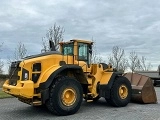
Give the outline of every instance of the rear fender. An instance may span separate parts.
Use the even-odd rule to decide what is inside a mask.
[[[117,76],[122,75],[121,73],[117,72],[113,72],[109,80],[109,81],[104,84],[99,84],[98,89],[100,98],[101,97],[110,98],[110,89],[111,89],[114,82]]]

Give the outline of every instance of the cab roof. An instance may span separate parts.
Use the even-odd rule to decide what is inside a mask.
[[[65,44],[73,42],[78,42],[90,44],[93,44],[93,42],[88,40],[76,39],[72,39],[72,40],[65,42],[60,42],[60,44],[62,44],[67,43]]]

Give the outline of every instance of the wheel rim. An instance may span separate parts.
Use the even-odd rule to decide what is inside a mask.
[[[128,95],[128,90],[126,86],[125,85],[121,85],[119,89],[119,95],[121,99],[125,99]]]
[[[62,103],[67,106],[70,106],[74,104],[76,100],[77,97],[76,94],[75,90],[72,88],[67,88],[63,91],[62,95],[61,99],[62,97]]]

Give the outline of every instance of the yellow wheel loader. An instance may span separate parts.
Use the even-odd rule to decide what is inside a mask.
[[[96,101],[103,96],[108,103],[114,106],[119,107],[123,107],[127,105],[132,97],[132,89],[134,89],[130,81],[130,77],[126,77],[120,73],[114,71],[112,65],[103,63],[95,64],[91,63],[92,50],[92,46],[93,42],[84,40],[79,40],[75,39],[67,42],[60,42],[60,52],[54,51],[53,42],[50,41],[51,52],[42,53],[37,55],[29,56],[25,58],[21,61],[12,62],[10,69],[9,78],[3,85],[3,91],[18,98],[22,102],[35,106],[45,105],[51,112],[57,115],[70,115],[76,113],[79,109],[84,98],[87,102]]]

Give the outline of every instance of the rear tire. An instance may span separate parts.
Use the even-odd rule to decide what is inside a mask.
[[[106,99],[107,102],[113,106],[118,107],[123,107],[127,105],[130,101],[131,97],[131,84],[128,79],[122,76],[118,77],[117,77],[113,84],[113,85],[110,91],[110,99]]]
[[[78,81],[73,78],[67,77],[61,77],[57,79],[55,83],[51,86],[50,91],[50,96],[49,100],[46,103],[47,108],[53,113],[57,115],[70,115],[76,113],[79,109],[81,105],[82,101],[83,94],[82,91],[82,87],[80,83]]]

